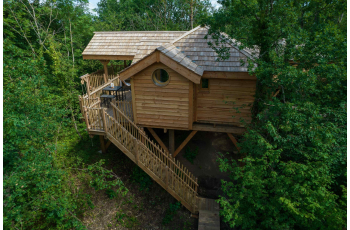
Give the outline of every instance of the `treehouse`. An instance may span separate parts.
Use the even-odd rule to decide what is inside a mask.
[[[209,200],[197,197],[197,178],[193,175],[178,162],[175,157],[194,135],[198,131],[223,132],[227,133],[236,145],[236,141],[233,135],[241,135],[245,130],[242,120],[248,124],[251,120],[251,106],[254,100],[256,78],[248,74],[247,66],[242,66],[241,61],[251,57],[249,50],[240,50],[230,43],[222,44],[229,49],[230,57],[226,60],[218,60],[217,53],[207,44],[214,41],[211,37],[205,38],[208,32],[207,27],[197,27],[190,31],[149,31],[95,32],[94,36],[82,54],[84,59],[100,60],[105,68],[92,74],[87,74],[81,77],[82,82],[86,87],[87,93],[79,98],[82,111],[90,135],[100,135],[103,151],[111,142],[119,148],[171,194],[185,205],[191,212],[196,213],[207,206]],[[180,146],[175,149],[174,138],[174,130],[188,130],[193,131]],[[169,148],[164,144],[154,131],[155,127],[169,133]],[[108,63],[112,60],[124,60],[124,65],[116,66]],[[151,140],[145,132],[146,128],[156,141]],[[103,137],[110,141],[105,145]],[[105,92],[108,87],[115,91]],[[123,95],[119,97],[120,89]],[[128,66],[127,61],[131,62]]]

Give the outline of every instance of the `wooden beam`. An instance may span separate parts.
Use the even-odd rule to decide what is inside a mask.
[[[149,56],[132,65],[132,68],[129,68],[119,74],[121,80],[125,80],[151,65],[156,62],[156,53],[154,53]]]
[[[245,128],[237,127],[236,126],[222,125],[217,124],[215,128],[214,128],[212,124],[200,124],[196,123],[198,124],[193,124],[192,129],[194,130],[203,131],[216,132],[231,133],[239,135],[242,135],[246,130]]]
[[[196,89],[200,86],[199,85],[193,84],[193,95],[194,93],[193,98],[193,120],[191,121],[196,122],[197,120],[197,96],[198,90]]]
[[[250,80],[254,80],[258,79],[254,76],[250,76],[248,72],[233,72],[213,71],[204,71],[202,78],[206,78],[211,79],[209,78],[226,79],[235,79]]]
[[[126,60],[124,60],[124,68],[128,67],[127,66]]]
[[[106,153],[106,150],[104,140],[104,136],[102,135],[98,136],[100,137],[100,141],[102,153]]]
[[[166,146],[155,132],[152,128],[148,127],[147,128],[152,135],[160,145],[165,151],[169,152],[168,148]]]
[[[170,129],[169,132],[169,146],[170,154],[174,154],[175,146],[174,130],[175,129]]]
[[[193,84],[194,86],[193,82],[190,81],[189,84],[189,114],[188,118],[189,126],[188,125],[189,130],[192,130],[193,118]]]
[[[227,133],[227,134],[231,140],[238,150],[239,151],[240,151],[240,147],[238,147],[237,143],[238,143],[234,136],[230,133]]]
[[[136,105],[136,101],[135,92],[133,78],[131,78],[130,83],[131,83],[131,87],[132,101],[132,107],[133,113],[134,123],[137,124],[137,118]]]
[[[133,60],[134,58],[134,56],[132,55],[83,55],[83,59],[87,59],[100,60]]]
[[[198,131],[194,130],[190,133],[190,134],[183,142],[176,150],[173,155],[174,158],[186,145]]]
[[[200,82],[201,76],[197,74],[185,67],[180,64],[172,59],[161,53],[160,54],[160,62],[164,64],[175,71],[183,76],[196,84],[200,84]]]
[[[160,52],[156,52],[157,55],[156,60],[158,62],[160,62]]]
[[[105,146],[106,150],[107,150],[111,143],[111,141],[109,139],[107,143]]]
[[[106,84],[108,81],[108,68],[107,66],[109,62],[109,60],[101,60],[99,61],[103,64],[104,68],[104,80]]]

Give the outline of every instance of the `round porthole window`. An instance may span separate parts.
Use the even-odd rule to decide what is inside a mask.
[[[153,72],[152,77],[152,79],[154,83],[158,86],[165,86],[169,83],[170,79],[169,74],[163,69],[157,69]]]

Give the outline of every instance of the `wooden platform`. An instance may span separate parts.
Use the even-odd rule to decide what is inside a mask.
[[[198,230],[219,230],[220,228],[219,204],[215,202],[215,199],[199,198],[199,215],[198,226]]]
[[[214,125],[212,124],[205,124],[193,123],[192,130],[202,131],[217,132],[231,133],[233,134],[242,135],[246,130],[245,128],[234,126],[218,124],[214,127]]]

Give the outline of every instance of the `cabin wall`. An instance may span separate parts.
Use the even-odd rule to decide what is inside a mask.
[[[256,80],[230,79],[209,78],[209,89],[201,89],[201,85],[197,85],[196,93],[195,112],[195,121],[200,123],[229,124],[241,126],[240,119],[243,118],[248,124],[251,120],[251,108],[254,101],[254,97],[256,88]],[[215,78],[221,75],[220,74],[216,74]],[[238,108],[241,113],[236,113]]]
[[[132,81],[134,116],[136,116],[136,123],[142,126],[149,127],[175,129],[190,129],[192,126],[192,114],[193,105],[190,109],[190,104],[193,97],[193,86],[192,82],[168,67],[160,63],[156,63],[143,70],[132,77]],[[160,68],[166,70],[170,76],[170,80],[169,84],[163,87],[158,86],[153,83],[152,76],[153,71]]]

